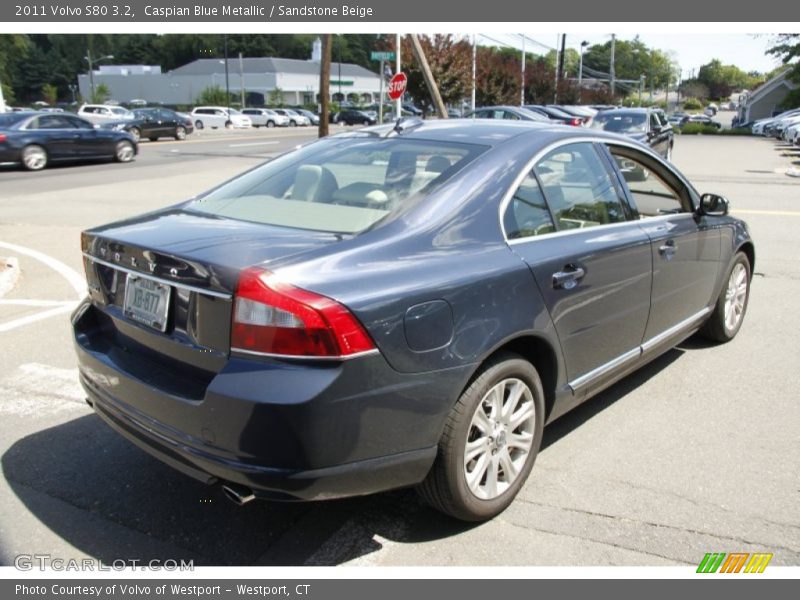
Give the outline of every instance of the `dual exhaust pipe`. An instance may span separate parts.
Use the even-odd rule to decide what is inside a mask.
[[[238,506],[243,506],[256,498],[253,490],[245,486],[229,482],[222,485],[222,490],[226,498]]]

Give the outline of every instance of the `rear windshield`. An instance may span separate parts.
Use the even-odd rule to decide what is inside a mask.
[[[230,218],[273,225],[327,232],[354,234],[365,230],[392,213],[401,209],[415,197],[428,192],[451,177],[454,173],[485,149],[481,146],[395,138],[366,137],[362,135],[350,137],[336,136],[286,154],[221,186],[188,205],[186,209]]]
[[[23,113],[18,112],[12,113],[0,114],[0,128],[7,128],[31,116],[31,113]]]
[[[595,115],[591,127],[597,129],[602,129],[609,132],[626,133],[633,133],[645,131],[647,116],[643,113],[626,113],[602,114]]]

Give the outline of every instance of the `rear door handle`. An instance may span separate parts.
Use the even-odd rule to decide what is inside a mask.
[[[585,271],[582,267],[578,267],[573,265],[566,265],[563,270],[553,274],[552,279],[553,288],[570,289],[576,287],[578,281],[585,276]]]

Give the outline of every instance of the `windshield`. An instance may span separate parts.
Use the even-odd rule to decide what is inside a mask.
[[[646,113],[640,113],[628,112],[630,113],[599,114],[595,117],[591,125],[592,128],[605,130],[609,132],[624,133],[635,133],[644,132],[646,127],[647,117]]]
[[[483,151],[482,146],[417,140],[371,137],[334,137],[291,152],[237,178],[189,204],[186,209],[230,218],[273,225],[335,233],[354,234],[365,230],[392,213],[404,207],[420,192],[426,192],[450,178],[456,171]]]

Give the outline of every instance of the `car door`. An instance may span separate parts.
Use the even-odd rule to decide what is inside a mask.
[[[561,344],[570,387],[580,394],[638,357],[649,313],[652,263],[648,236],[634,220],[616,176],[603,151],[590,142],[572,142],[552,148],[537,160],[508,201],[504,214],[504,229],[510,246],[530,267],[549,311]]]
[[[644,339],[645,347],[664,337],[670,330],[702,318],[714,298],[722,243],[721,231],[713,217],[701,216],[696,213],[696,195],[681,176],[659,161],[632,147],[610,144],[608,148],[626,189],[630,204],[634,206],[640,218],[638,224],[650,239],[653,268],[653,280],[650,313]]]
[[[82,157],[105,156],[112,154],[114,145],[110,135],[101,135],[95,125],[83,119],[74,116],[64,115],[63,118],[68,124],[69,129],[76,141],[76,147],[75,151],[76,155]]]
[[[66,121],[65,117],[58,115],[42,115],[35,118],[26,126],[26,130],[36,131],[36,142],[45,148],[50,158],[55,160],[73,157],[78,153],[79,137]]]

